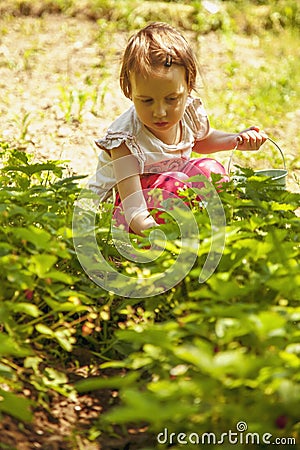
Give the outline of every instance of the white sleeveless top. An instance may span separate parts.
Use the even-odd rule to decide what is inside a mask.
[[[138,117],[134,106],[132,106],[114,121],[108,129],[107,133],[104,138],[95,141],[96,145],[103,150],[99,156],[97,169],[95,175],[89,182],[89,188],[97,194],[101,200],[105,200],[111,195],[112,189],[116,184],[111,156],[110,153],[114,149],[125,143],[132,154],[137,158],[140,170],[140,174],[149,173],[163,173],[169,171],[179,171],[183,169],[190,157],[195,140],[201,140],[208,134],[209,128],[209,121],[201,99],[189,96],[187,100],[185,111],[181,121],[181,141],[175,145],[170,145],[166,144],[152,134],[141,122]]]

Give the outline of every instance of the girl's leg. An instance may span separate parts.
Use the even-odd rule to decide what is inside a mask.
[[[149,178],[146,175],[145,180],[142,180],[142,185],[143,189],[147,189],[147,192],[145,192],[146,201],[150,209],[154,208],[159,209],[161,206],[161,202],[166,199],[172,197],[177,197],[180,195],[180,191],[191,185],[191,183],[187,182],[189,176],[182,172],[174,171],[170,171],[162,174],[156,175],[150,175]],[[165,223],[165,222],[161,215],[164,211],[158,211],[154,217],[157,223],[160,224]],[[156,195],[150,191],[154,189],[158,189],[158,194]]]
[[[179,195],[181,189],[183,189],[192,185],[186,181],[189,177],[188,175],[182,172],[166,172],[162,174],[148,174],[141,176],[141,183],[144,194],[149,210],[154,209],[159,209],[162,201],[170,197],[174,197]],[[121,224],[127,227],[122,208],[119,194],[116,195],[115,208],[113,216],[117,226]],[[158,211],[155,216],[155,219],[158,224],[165,223],[165,222],[160,216],[162,212]],[[155,189],[159,190],[157,196],[154,192],[150,192]]]
[[[211,180],[211,174],[213,173],[222,175],[220,182],[226,182],[230,180],[223,165],[217,161],[211,158],[196,158],[190,160],[183,171],[190,177],[197,175],[204,175],[207,179]],[[201,185],[203,186],[203,182]]]
[[[221,174],[223,176],[219,183],[230,181],[222,164],[211,158],[197,158],[191,160],[187,163],[186,168],[181,172],[166,172],[162,174],[146,174],[141,176],[141,184],[149,210],[160,207],[162,200],[180,195],[180,190],[193,186],[199,189],[204,188],[204,182],[188,182],[187,180],[191,177],[197,175],[203,175],[206,179],[211,179],[211,173]],[[115,209],[113,217],[116,221],[117,226],[122,224],[128,229],[124,216],[119,195],[117,194],[115,205]],[[160,218],[162,212],[158,211],[154,218],[158,224],[164,223],[164,219]],[[151,190],[158,189],[161,191],[158,197],[151,194]]]

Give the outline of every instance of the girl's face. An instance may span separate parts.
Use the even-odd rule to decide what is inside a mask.
[[[142,123],[152,132],[152,134],[167,144],[174,144],[178,135],[178,124],[184,113],[187,97],[189,93],[185,77],[185,68],[174,64],[170,67],[166,68],[158,68],[155,77],[151,76],[145,78],[137,73],[131,74],[131,84],[132,100],[135,106],[137,114]]]

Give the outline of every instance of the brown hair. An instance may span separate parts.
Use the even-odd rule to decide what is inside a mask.
[[[197,66],[196,59],[191,48],[185,38],[174,28],[166,23],[158,22],[154,22],[142,29],[130,38],[124,52],[123,57],[120,75],[120,85],[123,92],[126,97],[131,98],[131,92],[130,73],[138,73],[145,77],[155,74],[155,69],[159,66],[169,67],[173,64],[184,66],[186,73],[186,80],[189,92],[195,89],[197,70]]]

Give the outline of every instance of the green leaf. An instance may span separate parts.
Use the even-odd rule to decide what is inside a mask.
[[[31,401],[26,398],[18,396],[10,392],[5,391],[0,388],[0,410],[14,417],[19,420],[26,422],[30,422],[32,419],[32,413],[30,409],[32,405],[32,401]]]
[[[179,401],[176,397],[173,401],[172,397],[167,403],[164,399],[160,399],[151,392],[145,391],[140,391],[133,387],[129,387],[121,395],[122,399],[125,404],[106,413],[105,418],[107,420],[111,423],[129,423],[131,422],[140,423],[144,421],[150,422],[156,429],[161,427],[161,424],[172,423],[181,423],[182,427],[182,421],[196,413],[199,407],[186,399]]]
[[[62,297],[60,292],[60,294],[61,300],[65,300],[63,301],[58,301],[54,300],[49,296],[45,296],[44,300],[51,309],[56,312],[68,312],[77,313],[85,311],[89,308],[88,307],[84,305],[80,304],[75,304],[71,302],[66,299],[66,300]]]
[[[11,253],[13,249],[13,246],[6,242],[1,242],[0,245],[0,257],[5,256]]]
[[[0,335],[0,356],[10,356],[8,355],[19,357],[23,357],[31,354],[31,352],[30,348],[24,348],[20,347],[16,341],[9,336],[5,334],[2,332]]]
[[[247,373],[248,367],[248,363],[251,368],[250,359],[244,352],[243,349],[238,349],[234,351],[219,352],[215,355],[213,363],[214,367],[213,373],[218,374],[220,378],[222,378],[229,374],[236,378],[243,377]]]
[[[272,311],[261,311],[258,315],[254,315],[250,316],[250,320],[255,326],[257,333],[263,338],[275,336],[285,336],[286,334],[285,325],[286,327],[286,318]]]
[[[50,367],[46,367],[44,372],[47,377],[49,381],[49,383],[57,385],[64,384],[68,383],[68,379],[65,373],[62,372]]]
[[[43,324],[37,324],[35,327],[36,331],[37,331],[41,334],[53,337],[54,333],[49,327]]]
[[[42,314],[41,312],[35,304],[33,304],[22,302],[17,302],[19,303],[14,303],[10,304],[9,308],[12,313],[23,313],[28,315],[32,317],[37,317]]]
[[[174,354],[179,358],[186,362],[187,362],[203,370],[204,373],[210,373],[212,368],[213,359],[212,356],[212,352],[211,348],[198,340],[195,342],[199,345],[191,345],[185,344],[180,346],[173,349]]]
[[[43,171],[51,171],[57,175],[57,176],[61,176],[62,174],[62,168],[58,167],[56,163],[48,162],[46,163],[41,163],[29,164],[25,166],[16,165],[12,165],[4,167],[3,170],[7,172],[11,171],[16,172],[21,172],[29,176],[31,176],[36,173],[39,173]]]
[[[45,276],[45,275],[52,280],[60,281],[66,284],[70,284],[74,283],[77,279],[77,277],[76,277],[60,271],[58,270],[52,270],[43,275]]]
[[[70,330],[66,328],[60,328],[54,332],[54,336],[60,345],[63,349],[69,352],[72,350],[73,344],[76,341],[74,337],[72,337]]]
[[[50,276],[49,272],[52,267],[56,262],[57,261],[57,257],[53,255],[46,254],[44,253],[45,254],[33,255],[30,259],[29,270],[41,278]]]
[[[100,377],[91,377],[87,379],[75,383],[75,388],[77,392],[82,393],[102,389],[118,389],[122,387],[126,387],[134,384],[139,376],[138,372],[133,372],[123,376],[113,376],[108,378]]]
[[[51,235],[45,230],[31,225],[27,228],[21,228],[15,227],[17,228],[12,229],[12,233],[19,239],[30,242],[39,250],[45,250],[49,248],[49,243],[51,239]]]

